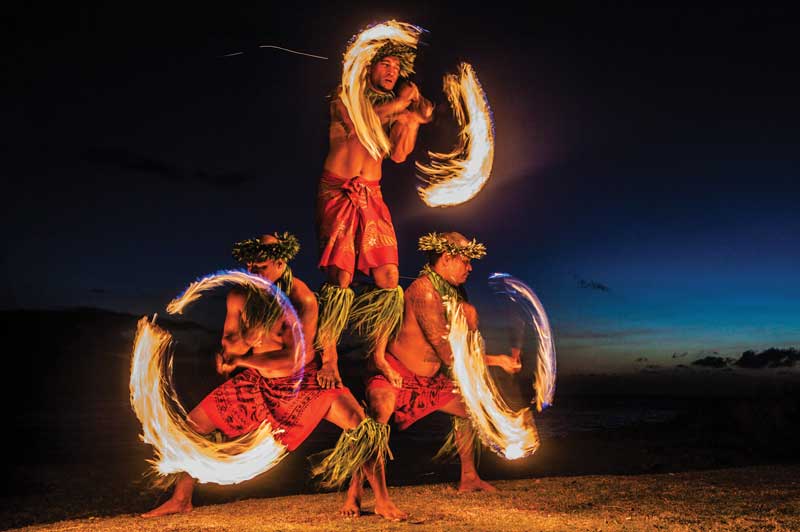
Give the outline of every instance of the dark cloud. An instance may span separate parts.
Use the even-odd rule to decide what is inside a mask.
[[[596,290],[604,292],[609,292],[610,289],[605,285],[601,283],[594,281],[589,281],[581,279],[579,282],[579,286],[582,288],[587,288]]]
[[[605,292],[609,292],[610,290],[608,286],[602,283],[596,281],[584,279],[573,273],[572,276],[577,282],[580,288],[585,288]]]
[[[256,175],[251,175],[240,172],[229,172],[217,173],[199,169],[193,169],[182,168],[175,164],[146,156],[123,148],[111,147],[95,147],[87,150],[81,155],[88,162],[100,165],[110,166],[129,171],[146,174],[165,181],[183,183],[205,183],[216,186],[238,186],[255,179]]]
[[[725,368],[731,363],[732,359],[715,356],[706,356],[706,357],[693,361],[692,365],[705,367],[716,368]]]
[[[673,353],[672,355],[672,359],[683,358],[687,356],[688,356],[688,352],[685,352],[681,353]]]
[[[800,350],[793,348],[784,349],[776,348],[770,348],[759,353],[750,350],[743,352],[740,358],[734,363],[737,367],[749,369],[755,369],[785,367],[794,367],[800,359]]]
[[[643,363],[648,361],[649,360],[645,357],[640,357],[635,360],[636,363]]]

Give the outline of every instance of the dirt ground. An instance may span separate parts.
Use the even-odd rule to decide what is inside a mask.
[[[225,504],[201,506],[189,514],[145,520],[133,515],[83,518],[33,526],[14,530],[37,531],[146,531],[266,532],[313,531],[379,531],[402,530],[429,531],[627,531],[718,531],[787,532],[800,530],[800,466],[766,466],[652,475],[607,475],[508,480],[494,482],[500,491],[494,494],[460,494],[449,484],[422,485],[390,488],[396,504],[412,514],[407,522],[390,522],[372,513],[373,498],[368,492],[364,506],[366,514],[359,518],[342,518],[335,513],[342,499],[341,492],[245,500]]]

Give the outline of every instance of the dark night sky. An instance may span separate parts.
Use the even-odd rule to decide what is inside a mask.
[[[412,158],[400,166],[387,162],[383,187],[400,238],[401,276],[414,276],[421,264],[415,241],[423,231],[457,229],[486,243],[490,254],[476,265],[471,283],[479,293],[489,272],[506,271],[528,282],[548,309],[564,369],[636,370],[636,358],[669,365],[673,353],[736,355],[745,349],[800,346],[800,216],[798,212],[800,153],[800,82],[796,58],[797,17],[786,9],[537,7],[527,16],[509,7],[485,7],[473,12],[462,6],[385,9],[372,5],[339,13],[303,3],[303,9],[109,6],[95,9],[25,10],[12,14],[3,47],[2,166],[5,188],[2,308],[44,308],[88,305],[135,313],[155,313],[195,277],[233,266],[230,243],[265,231],[288,229],[305,244],[294,270],[312,286],[319,285],[313,218],[314,192],[326,150],[327,95],[338,82],[341,54],[348,38],[369,23],[397,18],[427,29],[415,77],[425,95],[442,104],[441,77],[463,60],[473,63],[494,111],[497,140],[493,178],[471,203],[441,211],[427,208],[416,197]],[[435,123],[422,130],[414,158],[425,159],[425,148],[445,149],[455,141],[445,103]],[[265,43],[330,57],[327,61],[257,47]]]

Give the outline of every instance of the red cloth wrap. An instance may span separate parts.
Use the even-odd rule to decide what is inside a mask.
[[[359,177],[347,179],[325,171],[322,175],[319,186],[317,202],[317,223],[321,253],[319,264],[320,269],[332,265],[354,274],[356,268],[369,276],[371,269],[388,264],[398,264],[397,241],[389,210],[383,200],[379,182],[366,182]]]
[[[402,376],[403,380],[402,388],[396,388],[381,374],[373,376],[368,380],[366,386],[367,392],[378,388],[395,391],[395,400],[394,419],[399,430],[404,430],[418,420],[443,407],[460,396],[453,381],[442,372],[430,377],[419,376],[413,373],[398,359],[387,352],[386,359],[390,366]]]
[[[307,364],[298,386],[299,374],[287,377],[267,378],[260,375],[257,370],[249,368],[229,379],[206,396],[199,405],[206,413],[217,428],[231,438],[253,431],[266,419],[271,423],[273,430],[284,430],[275,436],[291,451],[298,447],[310,434],[327,413],[333,400],[341,394],[350,393],[347,388],[324,389],[319,386],[316,377],[319,368]]]

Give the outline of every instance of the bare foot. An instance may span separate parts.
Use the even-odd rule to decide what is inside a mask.
[[[342,381],[339,373],[337,363],[328,362],[322,364],[317,374],[317,380],[320,386],[324,389],[338,388],[342,387]]]
[[[497,488],[477,477],[471,477],[469,478],[462,478],[458,491],[462,493],[478,491],[492,492],[496,492]]]
[[[339,511],[339,515],[346,517],[359,517],[361,514],[360,501],[356,499],[351,499],[349,496]]]
[[[182,501],[171,497],[169,500],[156,508],[148,512],[140,515],[143,518],[150,518],[157,517],[179,513],[190,513],[193,509],[191,501]]]
[[[397,508],[391,501],[388,500],[383,503],[376,501],[375,508],[375,513],[391,521],[403,521],[408,519],[408,514]]]

